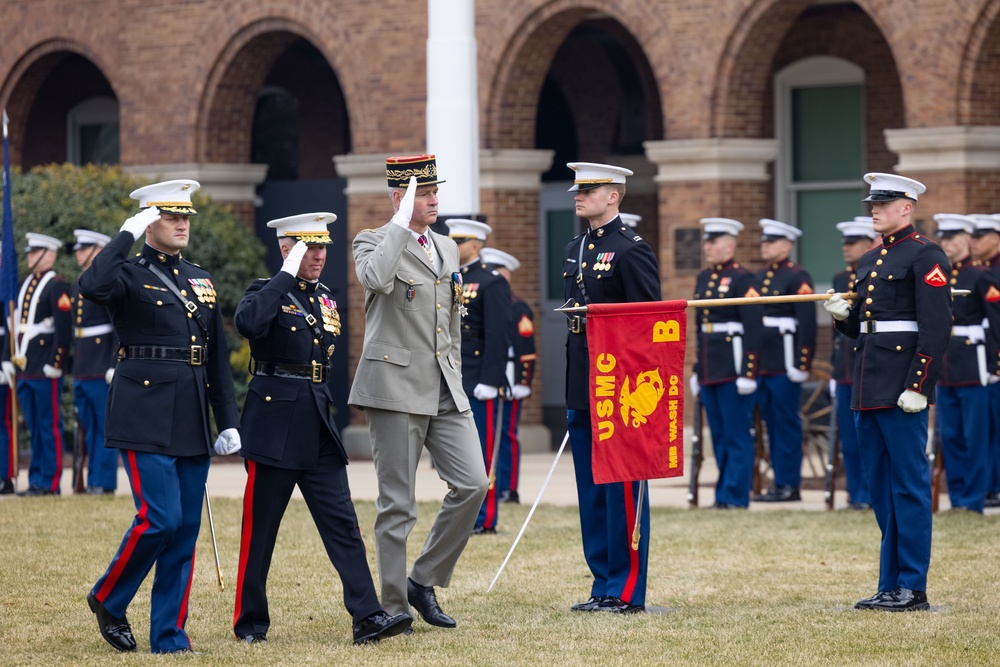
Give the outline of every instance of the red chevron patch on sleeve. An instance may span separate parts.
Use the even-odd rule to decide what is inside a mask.
[[[1000,301],[1000,290],[995,286],[990,286],[990,287],[985,296],[986,301],[993,303],[999,301]]]
[[[808,295],[813,294],[813,290],[811,286],[807,283],[803,282],[799,289],[797,290],[797,294],[802,295]]]
[[[936,264],[934,268],[924,276],[924,282],[929,285],[935,287],[942,287],[947,285],[948,281],[947,277],[939,264]]]

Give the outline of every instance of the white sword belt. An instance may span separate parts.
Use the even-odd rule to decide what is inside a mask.
[[[764,316],[762,319],[764,327],[778,328],[780,332],[784,334],[789,333],[795,333],[797,329],[798,319],[793,317],[778,317]]]
[[[860,334],[867,334],[899,332],[918,332],[918,323],[915,321],[862,321],[860,324]]]
[[[102,324],[85,327],[78,327],[74,329],[74,336],[79,339],[93,337],[111,333],[114,327],[110,324]]]
[[[701,324],[701,333],[724,333],[731,336],[744,334],[744,328],[742,322],[716,322],[712,323],[705,323]]]
[[[21,331],[24,337],[31,338],[40,335],[52,334],[56,332],[53,326],[41,324],[27,324]]]
[[[980,343],[985,342],[985,328],[981,325],[957,325],[952,327],[951,335],[957,337],[966,337],[973,343]]]

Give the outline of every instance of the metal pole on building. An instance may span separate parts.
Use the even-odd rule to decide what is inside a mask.
[[[428,0],[427,85],[427,151],[436,155],[438,171],[447,182],[440,187],[441,198],[439,220],[456,217],[470,217],[479,213],[479,125],[477,71],[477,50],[475,34],[475,0]]]

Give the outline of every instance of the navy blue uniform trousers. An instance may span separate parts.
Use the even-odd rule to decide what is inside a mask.
[[[962,507],[982,514],[989,480],[990,446],[990,421],[989,388],[979,385],[948,387],[938,385],[937,390],[937,420],[940,431],[945,473],[947,478],[949,497],[952,507]]]
[[[62,378],[17,379],[17,397],[27,425],[30,431],[31,451],[31,460],[29,468],[29,486],[50,490],[54,493],[59,493],[62,468],[63,451],[62,422],[60,410],[60,389],[63,382]]]
[[[117,472],[119,455],[117,449],[104,447],[105,433],[105,424],[108,396],[108,383],[103,379],[74,380],[73,385],[75,402],[81,427],[84,429],[89,460],[87,475],[87,486],[113,490],[117,488]]]
[[[479,400],[470,395],[468,399],[479,437],[487,475],[491,469],[494,452],[496,431],[498,420],[502,418],[499,398],[486,401]],[[494,483],[488,490],[479,512],[475,526],[488,529],[495,529],[498,523],[499,499],[499,492],[501,488],[498,483]]]
[[[801,483],[802,448],[802,430],[799,409],[801,385],[793,382],[785,375],[758,375],[758,388],[755,395],[767,428],[768,441],[775,486],[799,487]]]
[[[521,451],[518,433],[522,400],[514,399],[503,402],[503,416],[499,458],[497,466],[496,488],[501,492],[506,491],[516,492],[518,488],[520,467]]]
[[[838,430],[846,479],[846,486],[850,502],[871,504],[868,481],[863,471],[858,431],[856,430],[854,412],[851,408],[851,399],[853,386],[849,384],[836,384]]]
[[[584,554],[594,578],[591,593],[593,597],[616,597],[632,605],[645,605],[650,527],[648,489],[644,489],[640,523],[641,538],[637,550],[631,548],[640,482],[600,484],[594,483],[592,468],[592,437],[590,412],[582,410],[567,410],[569,436],[577,484]]]
[[[854,411],[857,432],[864,434],[865,444],[862,450],[862,464],[868,479],[872,506],[882,534],[878,591],[892,591],[899,587],[925,592],[930,558],[932,527],[930,470],[926,454],[928,412],[907,413],[898,407]]]
[[[714,454],[719,472],[715,495],[716,502],[745,507],[749,505],[750,490],[752,486],[755,443],[751,433],[755,400],[753,395],[739,396],[735,381],[702,385],[700,389],[702,402],[705,409],[712,437]]]
[[[184,629],[187,620],[189,595],[194,569],[195,548],[200,527],[202,503],[209,466],[210,456],[176,457],[122,449],[122,458],[130,483],[137,513],[109,567],[93,587],[94,595],[114,617],[123,618],[127,607],[155,562],[156,568],[151,594],[150,646],[152,652],[173,652],[190,647],[190,641]]]

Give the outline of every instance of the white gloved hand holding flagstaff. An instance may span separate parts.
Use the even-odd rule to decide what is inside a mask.
[[[824,309],[828,311],[835,320],[842,321],[848,318],[851,307],[851,304],[844,299],[841,293],[830,290],[826,293],[831,294],[830,298],[823,302]]]

